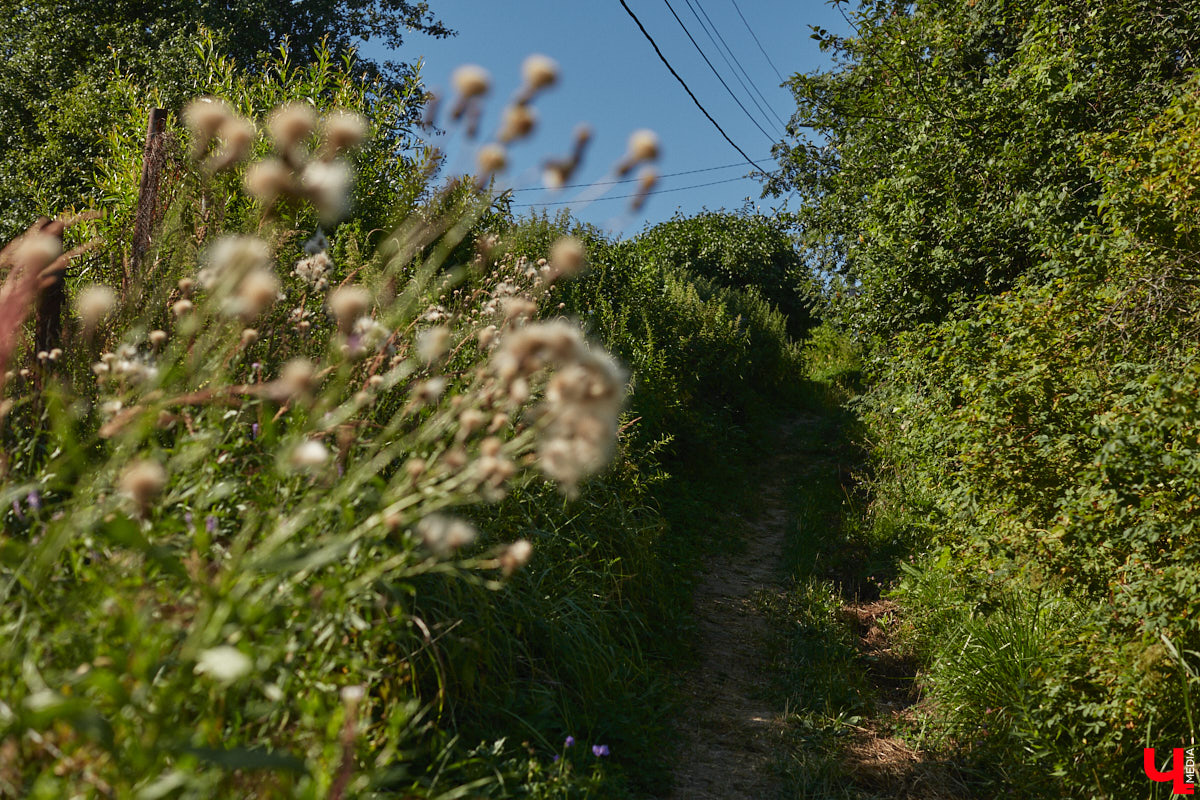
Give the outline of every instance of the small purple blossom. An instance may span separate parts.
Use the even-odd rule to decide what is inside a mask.
[[[184,521],[186,526],[190,528],[193,524],[194,518],[192,512],[186,511],[183,516]]]
[[[610,755],[609,746],[602,744],[600,745],[592,745],[592,751],[595,757],[607,757]]]
[[[211,534],[216,532],[218,524],[218,520],[216,516],[212,515],[208,515],[205,521],[206,531]]]
[[[24,517],[21,511],[21,508],[18,500],[12,500],[12,506],[14,514],[18,520],[24,520]]]
[[[34,491],[29,492],[26,498],[26,503],[31,510],[36,511],[41,509],[40,495],[35,489]]]
[[[251,439],[257,439],[258,437],[260,428],[259,423],[256,422],[251,424]]]
[[[558,754],[554,754],[552,759],[555,764],[559,761],[560,757]]]
[[[577,742],[573,736],[568,735],[564,741],[565,747],[569,748],[573,746]]]

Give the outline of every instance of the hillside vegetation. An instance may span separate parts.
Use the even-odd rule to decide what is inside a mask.
[[[1200,5],[1189,2],[867,2],[847,14],[855,32],[849,39],[813,32],[840,64],[829,72],[793,78],[798,123],[813,125],[825,140],[787,145],[778,185],[798,188],[808,201],[796,218],[809,255],[828,275],[827,314],[864,345],[868,387],[857,403],[870,453],[868,523],[876,540],[902,541],[914,556],[895,572],[911,651],[921,658],[930,729],[987,791],[1027,797],[1167,797],[1170,785],[1152,783],[1142,770],[1143,747],[1157,747],[1159,766],[1196,736],[1194,701],[1200,657],[1196,514],[1200,496],[1200,415],[1197,362],[1197,213]]]

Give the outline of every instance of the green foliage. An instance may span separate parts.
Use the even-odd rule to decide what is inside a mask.
[[[633,257],[641,263],[683,270],[690,276],[705,279],[716,286],[731,289],[753,288],[786,317],[789,334],[800,339],[815,322],[808,305],[816,292],[811,271],[801,258],[784,219],[745,212],[705,212],[689,217],[677,213],[673,219],[646,229],[633,243]]]
[[[186,101],[198,95],[221,91],[227,67],[215,66],[212,50],[223,53],[228,66],[268,81],[280,79],[278,54],[282,50],[344,65],[346,77],[367,86],[386,105],[394,98],[415,96],[416,76],[408,65],[356,59],[353,51],[362,40],[378,39],[398,47],[402,30],[444,36],[450,33],[430,15],[427,4],[390,0],[307,0],[303,3],[186,1],[162,3],[123,0],[113,3],[0,3],[0,12],[7,23],[0,34],[0,86],[0,184],[7,201],[0,219],[0,239],[8,241],[40,214],[51,214],[91,200],[96,166],[127,151],[110,148],[107,133],[142,118],[143,126],[135,135],[145,137],[144,116],[152,104],[178,113]],[[402,116],[379,119],[395,134],[383,144],[396,149],[415,120],[419,103],[401,102]],[[315,86],[314,100],[329,87]]]
[[[833,279],[831,303],[843,325],[883,338],[923,322],[940,320],[959,304],[1010,289],[1022,274],[1040,278],[1062,272],[1062,247],[1094,223],[1101,188],[1078,159],[1081,150],[1094,134],[1118,134],[1169,103],[1182,79],[1195,67],[1200,34],[1194,23],[1196,3],[1119,0],[1082,4],[1057,0],[895,3],[890,0],[867,0],[848,16],[856,33],[843,39],[819,30],[813,35],[838,62],[835,70],[792,77],[790,85],[798,104],[791,132],[810,126],[820,138],[787,142],[779,150],[784,162],[771,188],[797,190],[803,198],[795,219],[808,258]]]

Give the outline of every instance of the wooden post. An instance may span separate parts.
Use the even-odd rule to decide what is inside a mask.
[[[165,157],[164,141],[167,113],[165,109],[155,108],[150,111],[143,157],[143,162],[135,220],[130,268],[139,268],[150,248],[155,220],[161,171]],[[130,277],[127,270],[126,281],[127,285]]]

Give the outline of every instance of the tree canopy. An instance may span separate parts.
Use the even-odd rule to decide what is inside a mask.
[[[6,21],[0,29],[0,182],[9,203],[0,217],[0,238],[8,238],[26,226],[32,217],[77,201],[89,182],[106,134],[113,124],[112,78],[136,79],[136,89],[174,107],[206,89],[198,79],[205,57],[203,42],[209,40],[240,69],[253,71],[283,45],[305,58],[321,45],[335,58],[343,58],[362,41],[377,40],[395,49],[410,31],[440,37],[453,33],[435,18],[426,3],[403,0],[299,0],[295,2],[199,0],[116,0],[100,3],[77,0],[56,4],[0,0],[0,13]],[[405,64],[358,59],[355,67],[379,79],[382,92],[404,87],[412,71]]]

